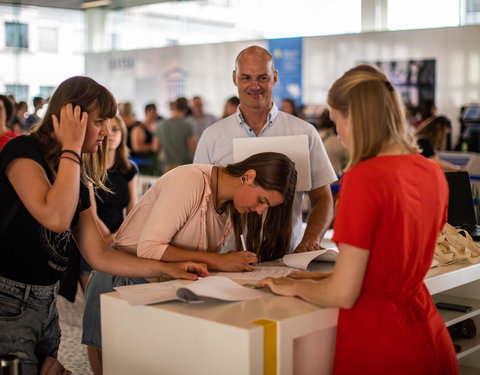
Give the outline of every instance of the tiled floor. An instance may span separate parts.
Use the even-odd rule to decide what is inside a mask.
[[[92,373],[88,359],[85,346],[81,344],[82,323],[82,319],[84,302],[83,295],[79,287],[78,291],[74,304],[71,303],[61,296],[58,296],[57,305],[59,312],[62,334],[58,358],[63,365],[72,372],[73,375],[92,375]]]

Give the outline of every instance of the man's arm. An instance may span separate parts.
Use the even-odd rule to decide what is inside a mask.
[[[320,242],[331,223],[333,216],[333,200],[330,188],[330,185],[325,185],[309,192],[309,195],[311,203],[311,211],[308,217],[306,229],[302,240],[296,248],[294,252],[300,252],[311,251],[321,249]]]

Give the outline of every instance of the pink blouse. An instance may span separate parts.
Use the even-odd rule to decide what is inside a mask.
[[[232,232],[232,228],[228,212],[218,215],[214,209],[211,185],[212,165],[190,164],[175,168],[158,179],[155,183],[144,195],[126,218],[116,234],[116,246],[135,251],[139,257],[161,260],[164,252],[169,245],[189,250],[208,252],[219,252]]]

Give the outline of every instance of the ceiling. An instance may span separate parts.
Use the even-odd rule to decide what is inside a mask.
[[[93,7],[95,3],[104,4],[109,2],[108,9],[118,9],[137,6],[158,3],[167,1],[169,0],[111,0],[107,1],[85,0],[11,0],[9,1],[1,0],[0,4],[18,5],[33,6],[72,9],[78,10],[85,9],[84,3],[92,3]],[[179,1],[186,1],[184,0],[176,0]]]

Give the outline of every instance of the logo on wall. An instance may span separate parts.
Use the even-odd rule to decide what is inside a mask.
[[[186,71],[178,67],[174,67],[176,68],[171,69],[164,73],[165,85],[166,96],[168,101],[172,101],[181,96],[185,96],[186,88],[186,83],[189,73]]]
[[[123,56],[125,57],[111,58],[109,59],[108,63],[110,71],[125,70],[130,70],[134,68],[135,62],[134,58],[132,57],[127,57]]]

